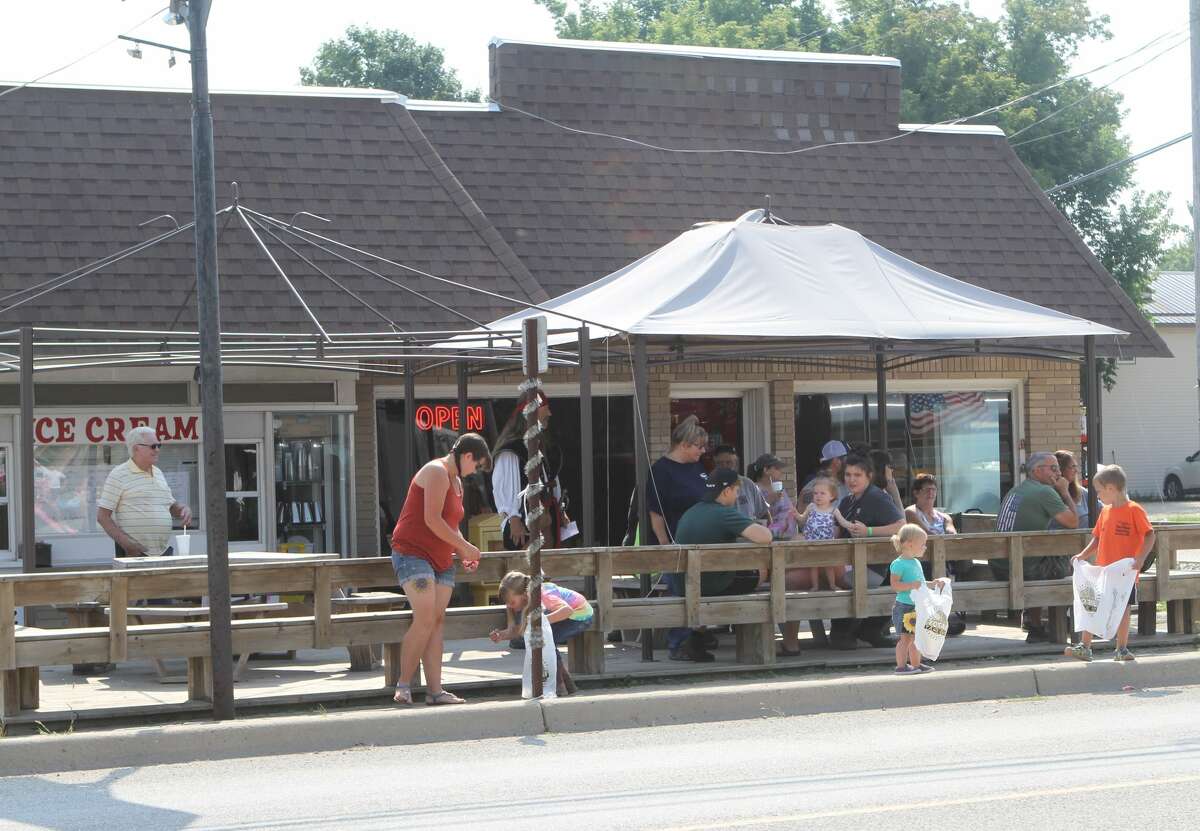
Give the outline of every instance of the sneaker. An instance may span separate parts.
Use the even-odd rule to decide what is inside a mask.
[[[700,663],[707,663],[715,661],[715,657],[704,648],[703,639],[699,634],[693,634],[686,639],[676,652],[683,657],[668,656],[675,660],[690,661]]]
[[[1051,643],[1051,639],[1047,630],[1043,627],[1030,627],[1025,642],[1028,644]]]
[[[1092,661],[1093,657],[1093,652],[1091,648],[1081,643],[1065,648],[1064,655],[1070,657],[1086,662]]]
[[[1127,647],[1118,647],[1115,651],[1113,660],[1119,662],[1130,662],[1136,660],[1135,657]]]
[[[908,675],[919,674],[922,670],[907,665],[903,667],[896,667],[893,674],[900,675]]]
[[[934,666],[930,665],[923,662],[917,666],[918,672],[925,673],[934,671]]]

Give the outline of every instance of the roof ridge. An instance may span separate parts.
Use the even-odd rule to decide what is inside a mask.
[[[419,157],[475,231],[530,300],[540,303],[550,299],[550,295],[505,240],[459,179],[448,166],[407,108],[400,102],[384,102],[400,104],[388,108],[401,131],[417,151]]]
[[[1003,142],[1005,160],[1009,166],[1034,194],[1042,208],[1080,254],[1099,279],[1101,284],[1117,304],[1129,314],[1132,322],[1139,332],[1146,337],[1152,347],[1157,349],[1160,357],[1169,357],[1173,355],[1166,342],[1143,313],[1139,311],[1122,287],[1107,270],[1083,240],[1074,226],[1048,197],[1008,142]]]
[[[511,38],[493,37],[489,42],[489,48],[509,44],[524,46],[600,51],[616,51],[671,55],[683,57],[729,59],[768,62],[783,62],[867,65],[901,67],[901,61],[894,57],[832,53],[736,48],[680,44],[665,44],[634,42],[557,39],[549,41],[535,41]]]

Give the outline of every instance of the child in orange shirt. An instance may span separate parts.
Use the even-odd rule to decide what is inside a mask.
[[[1102,567],[1126,558],[1133,558],[1139,574],[1154,544],[1155,535],[1145,510],[1137,503],[1130,500],[1126,493],[1126,475],[1119,466],[1113,465],[1099,469],[1094,478],[1098,498],[1104,505],[1094,526],[1092,538],[1086,548],[1072,559],[1092,562]],[[1114,661],[1134,661],[1134,657],[1128,648],[1130,621],[1130,607],[1137,604],[1137,586],[1135,581],[1118,634]],[[1092,660],[1092,633],[1083,631],[1082,643],[1066,648],[1065,655],[1084,661]]]

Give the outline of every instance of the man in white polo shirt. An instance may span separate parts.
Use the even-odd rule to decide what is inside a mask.
[[[192,517],[189,507],[176,502],[160,469],[155,466],[161,446],[154,429],[142,426],[131,429],[125,436],[131,459],[111,470],[98,499],[98,523],[127,556],[155,556],[163,554],[169,545],[174,517],[179,517],[185,526],[190,524]]]

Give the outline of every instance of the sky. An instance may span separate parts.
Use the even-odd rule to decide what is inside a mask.
[[[555,31],[549,13],[531,0],[341,0],[214,0],[209,27],[210,86],[214,89],[283,89],[299,85],[298,67],[308,64],[322,42],[338,37],[351,24],[397,29],[443,49],[448,65],[456,69],[465,86],[487,90],[488,41],[495,36],[529,40],[553,40]],[[97,53],[45,80],[52,82],[186,88],[189,84],[187,64],[182,60],[169,69],[168,54],[144,47],[141,61],[125,54],[130,44],[110,42],[122,32],[160,42],[186,44],[187,31],[160,22],[165,0],[59,0],[33,3],[8,1],[0,33],[0,81],[24,82],[99,49]],[[1113,89],[1123,94],[1128,112],[1124,125],[1135,153],[1190,130],[1189,46],[1185,43],[1115,83]],[[1188,0],[1090,0],[1093,13],[1110,15],[1111,40],[1088,43],[1074,62],[1076,71],[1091,70],[1164,34],[1186,29]],[[1177,222],[1187,222],[1187,204],[1191,201],[1190,144],[1185,141],[1136,164],[1133,178],[1137,188],[1168,191]],[[1156,46],[1110,70],[1091,76],[1103,84],[1159,51]],[[962,0],[976,14],[998,17],[1004,0]]]

